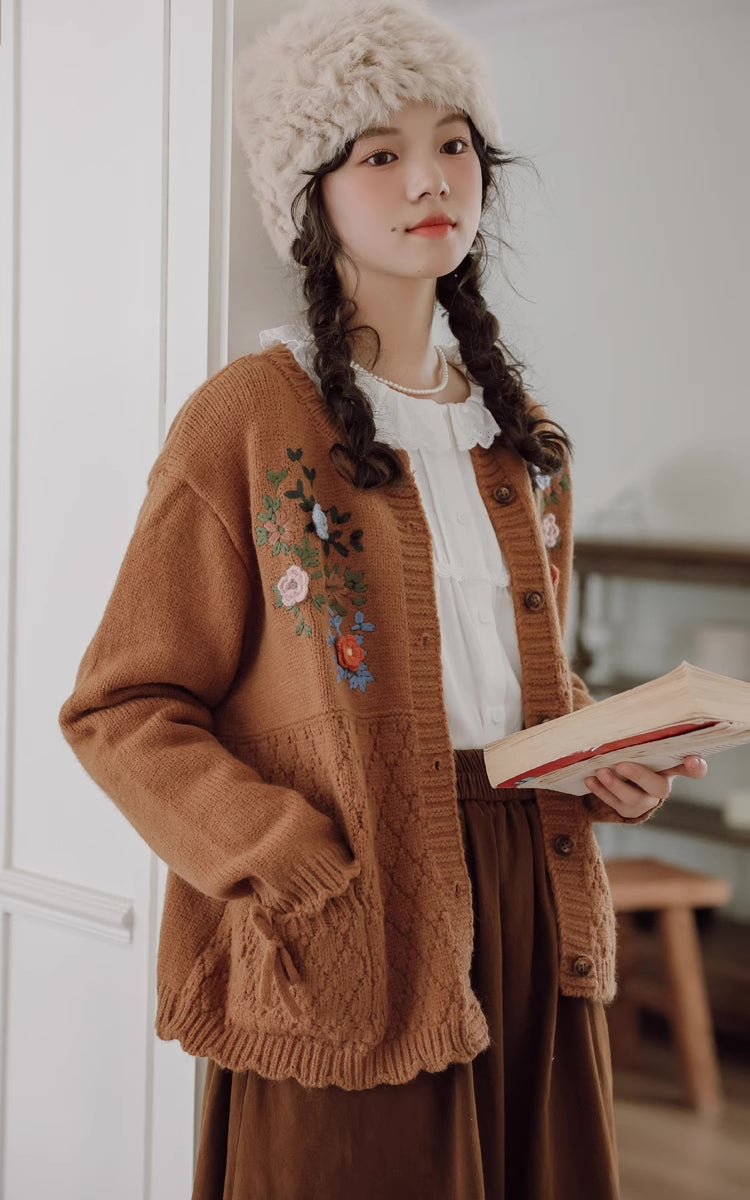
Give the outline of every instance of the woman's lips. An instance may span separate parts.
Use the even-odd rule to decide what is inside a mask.
[[[407,231],[413,234],[431,238],[440,238],[444,237],[455,228],[450,222],[437,225],[431,225],[416,227]]]

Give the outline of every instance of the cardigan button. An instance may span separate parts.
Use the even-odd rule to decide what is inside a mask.
[[[573,962],[573,970],[577,975],[585,977],[591,973],[593,966],[592,960],[585,956],[577,956]]]
[[[543,593],[537,589],[532,589],[524,594],[524,603],[527,608],[533,610],[539,610],[545,605],[545,599]]]
[[[512,502],[515,497],[515,489],[510,485],[500,485],[493,490],[493,497],[499,504],[506,505]]]
[[[554,839],[554,848],[556,853],[561,856],[568,856],[572,853],[574,846],[573,840],[566,834],[562,834]]]

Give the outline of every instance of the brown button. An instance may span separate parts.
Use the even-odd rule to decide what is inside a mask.
[[[569,835],[565,834],[561,834],[554,840],[554,849],[557,854],[563,856],[568,856],[572,853],[574,846],[573,841]]]
[[[540,591],[535,589],[529,591],[524,594],[524,603],[527,608],[534,610],[541,609],[545,603],[545,599],[543,593]]]
[[[507,505],[513,501],[515,497],[515,490],[512,485],[500,485],[493,490],[493,498],[500,504]]]
[[[592,961],[585,956],[577,956],[573,962],[573,969],[576,974],[580,976],[588,976],[591,972],[593,965]]]

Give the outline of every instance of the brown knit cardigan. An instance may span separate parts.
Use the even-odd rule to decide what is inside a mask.
[[[237,1071],[252,1068],[268,1078],[294,1077],[305,1085],[362,1089],[470,1060],[489,1044],[487,1020],[470,985],[473,926],[472,895],[459,822],[453,753],[444,703],[430,532],[406,452],[399,449],[408,483],[358,491],[333,469],[327,451],[340,435],[321,395],[285,345],[276,346],[235,360],[201,385],[179,410],[147,479],[147,492],[101,622],[80,663],[73,691],[58,714],[62,732],[83,766],[169,868],[157,963],[157,1035]],[[524,727],[594,702],[566,661],[563,644],[573,553],[571,496],[568,469],[535,495],[522,460],[497,442],[470,450],[480,491],[509,568],[521,657]],[[624,819],[600,799],[537,791],[558,924],[560,988],[564,995],[612,1000],[615,993],[615,924],[608,883],[591,821]]]

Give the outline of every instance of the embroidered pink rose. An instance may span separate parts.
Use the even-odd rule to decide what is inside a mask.
[[[290,608],[300,601],[304,600],[308,593],[309,585],[309,575],[304,569],[295,564],[291,564],[283,575],[278,581],[277,585],[284,606]]]
[[[542,528],[544,544],[548,548],[553,548],[557,543],[560,534],[560,530],[553,513],[546,513],[542,519]]]

